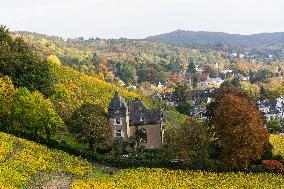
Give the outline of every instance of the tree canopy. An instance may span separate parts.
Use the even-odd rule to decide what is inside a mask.
[[[235,89],[228,88],[219,90],[215,102],[211,106],[211,115],[210,119],[212,128],[216,133],[219,139],[221,152],[220,157],[227,167],[238,169],[248,167],[252,162],[260,159],[268,146],[269,140],[269,135],[267,129],[265,129],[264,124],[263,116],[254,104],[243,94]]]
[[[9,76],[17,87],[25,87],[32,91],[38,90],[45,94],[50,94],[51,92],[52,78],[49,66],[46,61],[42,59],[32,51],[30,47],[20,38],[13,39],[9,34],[9,30],[2,26],[0,28],[0,76],[5,76],[5,75]]]

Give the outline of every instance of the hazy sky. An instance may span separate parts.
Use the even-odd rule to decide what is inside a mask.
[[[231,33],[247,34],[265,32],[277,32],[284,31],[284,0],[0,0],[0,24],[4,24],[12,30],[21,30],[30,31],[67,37],[77,37],[81,36],[86,37],[116,38],[120,37],[135,38],[143,38],[150,35],[165,33],[179,29],[198,31],[219,31]]]

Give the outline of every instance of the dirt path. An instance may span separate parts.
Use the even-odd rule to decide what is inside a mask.
[[[113,167],[111,167],[104,165],[96,163],[93,162],[92,164],[91,162],[92,166],[100,168],[107,173],[111,175],[118,173],[121,169]]]

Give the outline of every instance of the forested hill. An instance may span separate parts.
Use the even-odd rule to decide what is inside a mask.
[[[187,68],[189,59],[194,60],[196,65],[213,64],[217,62],[223,62],[224,58],[219,51],[204,51],[196,49],[178,47],[171,45],[143,40],[119,39],[90,39],[78,38],[65,40],[59,37],[27,32],[14,32],[13,36],[21,37],[39,54],[44,57],[51,55],[55,55],[59,58],[63,65],[66,65],[89,75],[99,75],[99,77],[108,80],[112,80],[113,76],[122,80],[127,84],[137,85],[145,82],[156,83],[162,81],[166,81],[170,80],[175,72],[184,72]]]
[[[190,31],[178,30],[176,31],[155,36],[151,36],[145,39],[152,41],[164,42],[182,46],[187,47],[209,47],[218,48],[226,46],[230,46],[236,48],[245,48],[249,49],[258,48],[272,48],[270,49],[279,48],[283,48],[284,44],[284,32],[272,33],[264,33],[249,35],[230,34],[226,33],[218,32],[208,32],[200,31],[196,32]]]

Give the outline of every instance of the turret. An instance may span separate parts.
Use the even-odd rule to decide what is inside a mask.
[[[129,132],[129,118],[128,107],[126,102],[122,96],[116,91],[114,96],[111,101],[109,105],[108,112],[109,119],[110,121],[110,126],[112,127],[113,135],[116,138],[121,138],[125,140],[128,138]]]
[[[108,114],[110,118],[114,118],[119,116],[122,117],[128,115],[128,108],[127,104],[124,99],[116,90],[115,93],[115,94],[111,101],[109,105],[108,112]]]

